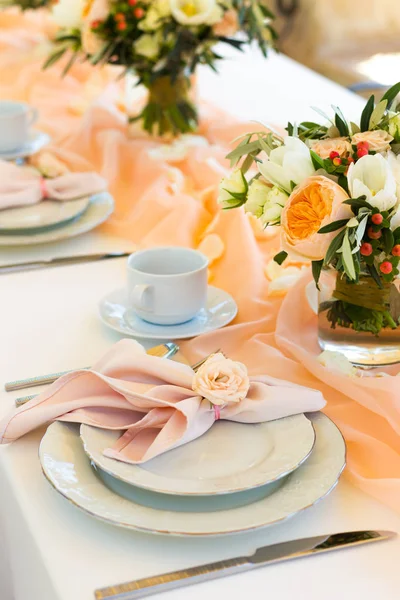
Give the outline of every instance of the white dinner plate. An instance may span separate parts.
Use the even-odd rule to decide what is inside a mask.
[[[72,503],[90,515],[108,523],[121,527],[144,532],[178,536],[214,536],[232,534],[262,528],[282,521],[313,505],[327,495],[334,488],[345,465],[345,445],[342,435],[334,423],[322,413],[308,415],[315,428],[316,440],[314,449],[307,461],[285,479],[274,493],[249,505],[227,510],[219,510],[212,512],[182,512],[152,508],[124,498],[107,487],[98,476],[84,451],[77,427],[59,422],[51,424],[41,442],[39,454],[43,472],[55,489]]]
[[[237,305],[233,298],[225,291],[209,285],[208,292],[207,306],[199,312],[197,316],[186,323],[175,325],[155,325],[140,319],[130,307],[128,301],[128,293],[126,289],[115,290],[103,298],[99,305],[99,312],[100,318],[105,325],[126,336],[156,340],[173,340],[191,338],[220,328],[231,322],[237,314]]]
[[[81,215],[87,208],[90,202],[89,197],[63,202],[49,199],[30,206],[23,206],[16,208],[9,208],[0,211],[0,233],[33,233],[47,227],[64,224],[71,221]]]
[[[54,242],[73,237],[87,232],[93,229],[107,220],[114,210],[114,202],[112,196],[106,192],[90,196],[90,202],[87,208],[79,218],[58,227],[50,228],[34,233],[0,233],[0,247],[14,246],[23,245],[23,246]]]
[[[6,152],[0,152],[0,160],[13,160],[22,159],[32,155],[37,152],[46,145],[50,143],[50,136],[43,132],[35,129],[31,131],[31,132],[27,141],[22,147],[12,151]]]
[[[104,456],[102,451],[113,446],[121,435],[121,431],[111,431],[81,424],[80,433],[85,451],[93,462],[107,473],[126,483],[158,493],[196,496],[201,495],[231,494],[262,486],[279,479],[299,467],[311,453],[315,442],[315,434],[311,421],[301,414],[263,423],[245,424],[222,420],[215,423],[205,434],[189,443],[172,450],[141,465],[132,465]]]

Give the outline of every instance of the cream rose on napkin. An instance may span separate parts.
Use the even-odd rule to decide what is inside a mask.
[[[250,383],[246,366],[241,363],[225,358],[222,353],[218,353],[209,357],[194,376],[192,386],[193,390],[200,395],[208,400],[214,405],[221,406],[230,403],[238,403],[246,397],[250,386]]]

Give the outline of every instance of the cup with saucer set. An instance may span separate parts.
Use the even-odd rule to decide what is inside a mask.
[[[125,288],[113,291],[103,298],[99,305],[99,315],[104,324],[125,335],[141,338],[164,340],[190,338],[223,327],[232,321],[237,313],[237,306],[233,298],[224,291],[208,284],[208,258],[196,250],[179,247],[160,247],[136,252],[128,258],[127,269],[127,284]]]
[[[49,143],[50,137],[45,133],[32,128],[38,118],[38,113],[37,109],[25,103],[3,99],[0,103],[0,160],[16,161],[21,160],[39,151],[45,145]]]

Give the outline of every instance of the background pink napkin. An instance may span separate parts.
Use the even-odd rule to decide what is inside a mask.
[[[38,397],[14,412],[0,424],[1,443],[11,442],[39,426],[55,419],[71,422],[85,423],[106,429],[125,431],[114,448],[105,451],[106,455],[128,463],[141,463],[201,436],[211,427],[217,418],[213,405],[207,400],[197,395],[192,389],[193,371],[188,365],[147,355],[143,347],[133,340],[121,340],[89,371],[82,370],[63,376]],[[246,398],[239,403],[226,405],[220,409],[220,418],[237,422],[252,423],[268,421],[299,413],[316,411],[325,407],[325,400],[320,392],[262,375],[250,377],[250,388]]]
[[[0,209],[36,204],[46,198],[62,201],[74,200],[95,194],[105,190],[107,186],[106,181],[95,172],[75,173],[70,173],[51,179],[44,179],[39,172],[31,168],[21,167],[9,162],[0,160]]]

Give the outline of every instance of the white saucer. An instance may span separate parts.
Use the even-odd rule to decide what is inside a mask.
[[[226,421],[219,421],[208,431],[198,439],[170,451],[141,465],[134,465],[108,458],[103,454],[104,450],[113,446],[121,435],[121,431],[106,430],[86,425],[81,425],[80,432],[85,451],[93,462],[110,475],[131,485],[159,493],[189,496],[209,496],[234,494],[266,485],[283,477],[298,468],[308,457],[312,451],[315,441],[315,433],[311,422],[303,414],[299,414],[268,422],[253,424],[245,424]]]
[[[16,150],[8,152],[0,152],[0,159],[5,160],[15,160],[25,158],[39,151],[43,146],[47,145],[50,141],[50,136],[47,134],[38,130],[33,130],[30,134],[29,140],[20,148]]]
[[[155,325],[140,319],[128,305],[127,289],[115,290],[102,299],[99,305],[99,314],[103,323],[114,330],[124,335],[140,338],[163,340],[170,340],[190,338],[221,328],[231,322],[237,314],[237,306],[233,298],[222,290],[209,285],[207,307],[201,310],[195,318],[185,323],[177,325]]]
[[[43,228],[62,224],[70,221],[81,215],[88,208],[90,201],[89,197],[64,202],[48,199],[33,205],[5,209],[0,211],[0,233],[27,233],[28,231],[34,233]]]

